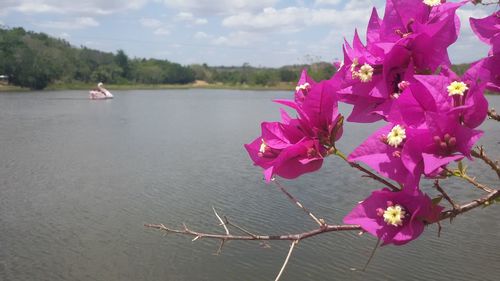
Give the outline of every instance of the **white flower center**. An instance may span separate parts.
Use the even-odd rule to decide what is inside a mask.
[[[310,88],[310,84],[307,82],[301,85],[299,85],[296,87],[296,91],[305,90],[309,88]]]
[[[265,153],[268,146],[266,144],[262,138],[262,142],[259,149],[259,152],[263,154]]]
[[[358,75],[361,81],[367,83],[365,82],[369,82],[372,80],[373,72],[374,70],[372,66],[366,63],[359,69]]]
[[[387,138],[387,142],[390,146],[397,147],[401,144],[406,137],[405,129],[400,126],[401,125],[397,125],[393,127],[391,131],[388,135]]]
[[[356,67],[360,64],[359,63],[357,58],[355,58],[352,63],[350,69],[350,70],[353,74],[353,76],[356,71],[356,69],[355,71]]]
[[[424,0],[423,3],[431,7],[435,7],[441,5],[441,0]]]
[[[454,81],[447,87],[447,89],[449,96],[451,96],[458,95],[463,96],[465,91],[469,89],[466,84],[462,82]]]
[[[405,210],[402,206],[398,205],[393,205],[395,206],[390,206],[384,211],[383,216],[384,220],[387,224],[395,226],[399,226],[403,225],[403,219],[404,219],[406,215],[406,211]]]

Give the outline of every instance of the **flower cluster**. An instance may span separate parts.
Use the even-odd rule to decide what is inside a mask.
[[[261,124],[262,134],[251,143],[244,146],[255,164],[263,168],[266,181],[270,181],[274,175],[289,179],[295,178],[305,173],[313,172],[322,167],[323,159],[328,155],[329,150],[342,135],[342,128],[343,118],[338,112],[338,101],[336,84],[329,81],[317,83],[304,70],[296,88],[294,100],[279,100],[275,101],[293,109],[297,112],[298,118],[291,118],[286,111],[282,110],[282,122],[265,122]]]
[[[265,177],[268,182],[275,176],[291,179],[320,169],[324,158],[337,152],[335,144],[342,135],[343,117],[338,113],[337,102],[343,102],[354,106],[346,121],[368,123],[383,120],[386,124],[374,132],[348,156],[348,161],[362,163],[370,167],[380,175],[396,182],[403,188],[399,191],[377,190],[359,204],[344,219],[345,223],[358,224],[366,231],[376,236],[386,244],[402,245],[418,237],[423,231],[425,224],[437,221],[443,208],[433,203],[431,199],[420,190],[420,182],[423,177],[434,178],[443,176],[449,164],[471,156],[471,149],[484,133],[476,128],[487,118],[488,103],[484,95],[485,90],[500,91],[500,11],[482,19],[469,19],[476,36],[491,47],[487,57],[472,64],[469,70],[461,76],[453,73],[448,55],[448,47],[457,40],[460,30],[460,21],[457,15],[457,10],[471,1],[449,2],[442,0],[387,0],[383,19],[374,8],[368,24],[365,45],[356,30],[352,44],[345,42],[343,46],[344,59],[331,79],[317,82],[310,78],[304,69],[296,88],[294,100],[281,100],[275,101],[296,111],[298,117],[294,119],[282,110],[282,122],[262,122],[262,135],[245,146],[255,164],[263,168]]]

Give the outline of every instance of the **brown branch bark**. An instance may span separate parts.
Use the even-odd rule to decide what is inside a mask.
[[[447,168],[442,168],[447,172],[448,172],[450,176],[455,176],[461,178],[465,180],[474,186],[486,192],[491,193],[495,191],[495,190],[485,185],[478,182],[477,182],[475,177],[470,177],[465,171],[455,170],[457,171],[452,171]]]
[[[200,232],[191,230],[184,224],[184,229],[174,229],[166,227],[164,224],[145,224],[144,227],[156,229],[170,233],[182,234],[183,235],[194,236],[195,240],[203,238],[225,240],[255,240],[259,241],[266,240],[281,240],[298,241],[310,238],[324,233],[344,231],[358,231],[363,229],[358,225],[332,225],[326,224],[322,227],[317,228],[309,231],[294,234],[274,235],[239,235],[217,234]],[[500,197],[500,190],[495,190],[485,196],[471,202],[458,206],[454,209],[443,211],[440,216],[439,221],[433,222],[428,224],[438,223],[438,222],[467,212],[480,206],[488,204]]]
[[[279,181],[275,179],[274,182],[281,191],[297,206],[306,213],[321,227],[324,225],[325,225],[325,221],[323,219],[319,219],[311,212],[306,208],[293,196],[287,191],[285,187],[278,182]]]
[[[491,109],[488,111],[488,115],[490,119],[495,120],[500,122],[500,115],[496,113],[495,109]]]
[[[329,152],[338,156],[346,162],[352,167],[366,174],[366,176],[375,180],[383,184],[384,184],[384,186],[388,187],[394,191],[399,191],[400,189],[398,187],[372,172],[367,169],[363,167],[357,163],[350,161],[348,159],[342,152],[335,148],[332,148],[333,151]]]
[[[440,185],[439,182],[439,180],[435,180],[434,185],[434,186],[443,196],[451,205],[454,210],[456,210],[457,209],[459,205],[454,202],[451,198],[444,190]]]
[[[500,178],[500,166],[498,163],[498,161],[494,161],[487,156],[483,147],[481,146],[478,147],[478,148],[471,151],[471,155],[474,157],[482,160],[488,165],[496,172],[498,177]]]
[[[499,5],[500,3],[500,1],[487,2],[483,2],[483,0],[472,0],[471,2],[475,5],[481,5],[485,6],[492,5]]]

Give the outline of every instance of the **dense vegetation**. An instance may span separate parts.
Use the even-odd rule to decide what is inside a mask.
[[[73,46],[65,40],[53,38],[43,33],[38,33],[27,31],[22,28],[4,28],[0,27],[0,75],[7,75],[10,84],[33,89],[43,89],[50,84],[59,83],[67,84],[76,82],[91,83],[101,82],[116,84],[184,84],[191,83],[197,80],[202,80],[212,83],[221,83],[235,85],[256,85],[271,86],[281,82],[293,82],[297,80],[301,70],[307,65],[288,66],[280,68],[258,68],[245,64],[240,67],[210,67],[206,64],[185,66],[165,60],[137,58],[129,58],[123,50],[118,50],[116,54],[90,49],[83,46],[79,48]],[[329,78],[334,72],[333,66],[328,63],[317,63],[310,66],[310,75],[319,80]]]

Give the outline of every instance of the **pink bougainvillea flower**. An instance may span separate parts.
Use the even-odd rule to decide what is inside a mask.
[[[477,37],[482,41],[491,46],[488,57],[485,58],[474,64],[474,68],[479,72],[479,77],[487,82],[487,89],[491,91],[500,92],[500,11],[496,11],[491,15],[481,19],[470,18],[470,23],[473,30]]]
[[[298,125],[299,121],[296,119],[291,119],[285,114],[284,123],[274,122],[265,122],[261,124],[262,132],[262,136],[255,139],[252,143],[244,145],[255,165],[262,167],[264,170],[264,176],[267,182],[271,181],[274,175],[289,179],[295,178],[303,174],[315,171],[321,168],[323,161],[323,156],[326,152],[317,139],[310,138],[304,135]]]
[[[430,112],[453,115],[455,116],[457,121],[470,128],[476,128],[487,118],[488,102],[484,96],[484,92],[486,83],[480,83],[474,77],[473,71],[466,72],[463,77],[459,77],[449,69],[443,66],[443,75],[415,75],[406,92],[397,99],[392,108],[390,120],[398,119],[392,115],[397,114],[401,116],[405,123],[411,126],[417,127],[425,122],[426,112]]]
[[[433,205],[432,200],[426,195],[416,188],[409,191],[392,192],[386,189],[374,191],[370,196],[356,206],[344,219],[344,223],[361,225],[362,229],[375,236],[383,241],[382,245],[392,244],[397,245],[403,245],[417,238],[423,233],[426,222],[431,223],[437,221],[440,213],[444,209],[441,206]]]
[[[340,81],[335,80],[331,80],[314,83],[312,79],[308,78],[306,73],[303,71],[303,81],[312,81],[306,91],[300,91],[306,95],[295,95],[295,101],[287,100],[275,100],[275,102],[291,107],[297,111],[300,127],[303,133],[311,138],[318,139],[322,145],[330,146],[342,136],[342,117],[338,111],[338,98],[336,93],[339,88]]]
[[[407,48],[399,45],[394,45],[380,56],[376,55],[370,51],[369,47],[363,45],[356,31],[352,47],[346,42],[344,45],[344,60],[345,64],[342,70],[334,76],[333,80],[342,74],[342,90],[339,91],[340,100],[354,106],[352,113],[348,118],[348,121],[366,123],[386,119],[393,100],[396,96],[400,94],[401,90],[398,86],[405,78],[410,77],[413,73],[413,67],[409,67],[410,63],[410,57]]]
[[[403,184],[405,188],[412,185],[418,185],[421,176],[435,177],[441,172],[443,167],[454,161],[458,161],[466,157],[470,158],[470,154],[473,146],[482,135],[481,131],[471,129],[461,124],[456,116],[452,114],[440,114],[428,111],[422,112],[420,108],[415,109],[408,106],[402,114],[395,116],[391,116],[391,123],[378,130],[353,151],[349,156],[349,160],[364,163],[382,175]]]
[[[442,167],[454,161],[457,161],[465,157],[471,158],[470,154],[474,145],[484,133],[478,130],[474,130],[462,125],[457,120],[455,116],[453,116],[431,112],[426,112],[425,117],[425,123],[415,132],[415,136],[411,138],[407,138],[401,156],[403,162],[405,166],[412,174],[419,174],[422,168],[425,175],[432,177],[441,171]]]
[[[492,39],[500,34],[500,11],[496,11],[489,16],[480,19],[472,18],[469,19],[471,27],[473,31],[480,40],[491,46],[493,45]]]
[[[384,16],[381,20],[374,8],[367,29],[367,42],[366,47],[361,41],[356,31],[351,45],[345,41],[344,48],[344,60],[342,89],[339,93],[342,101],[354,105],[353,111],[347,120],[353,122],[372,122],[387,118],[393,99],[398,97],[404,89],[400,88],[400,83],[408,81],[414,73],[430,73],[442,66],[451,66],[446,49],[457,40],[459,29],[459,21],[455,11],[466,2],[454,3],[433,3],[424,1],[404,0],[388,0]]]
[[[493,54],[493,55],[486,58],[482,61],[482,75],[488,83],[487,84],[487,89],[495,92],[500,93],[500,35],[497,40],[498,42],[498,52]]]
[[[406,139],[412,135],[412,131],[407,129],[400,125],[392,124],[388,124],[375,132],[369,137],[348,156],[349,161],[364,163],[382,175],[403,184],[410,182],[415,182],[420,175],[415,176],[407,169],[401,159],[401,155]]]
[[[316,83],[308,74],[306,69],[305,68],[302,72],[296,87],[295,90],[295,102],[300,105],[304,101],[308,94],[311,89]]]

